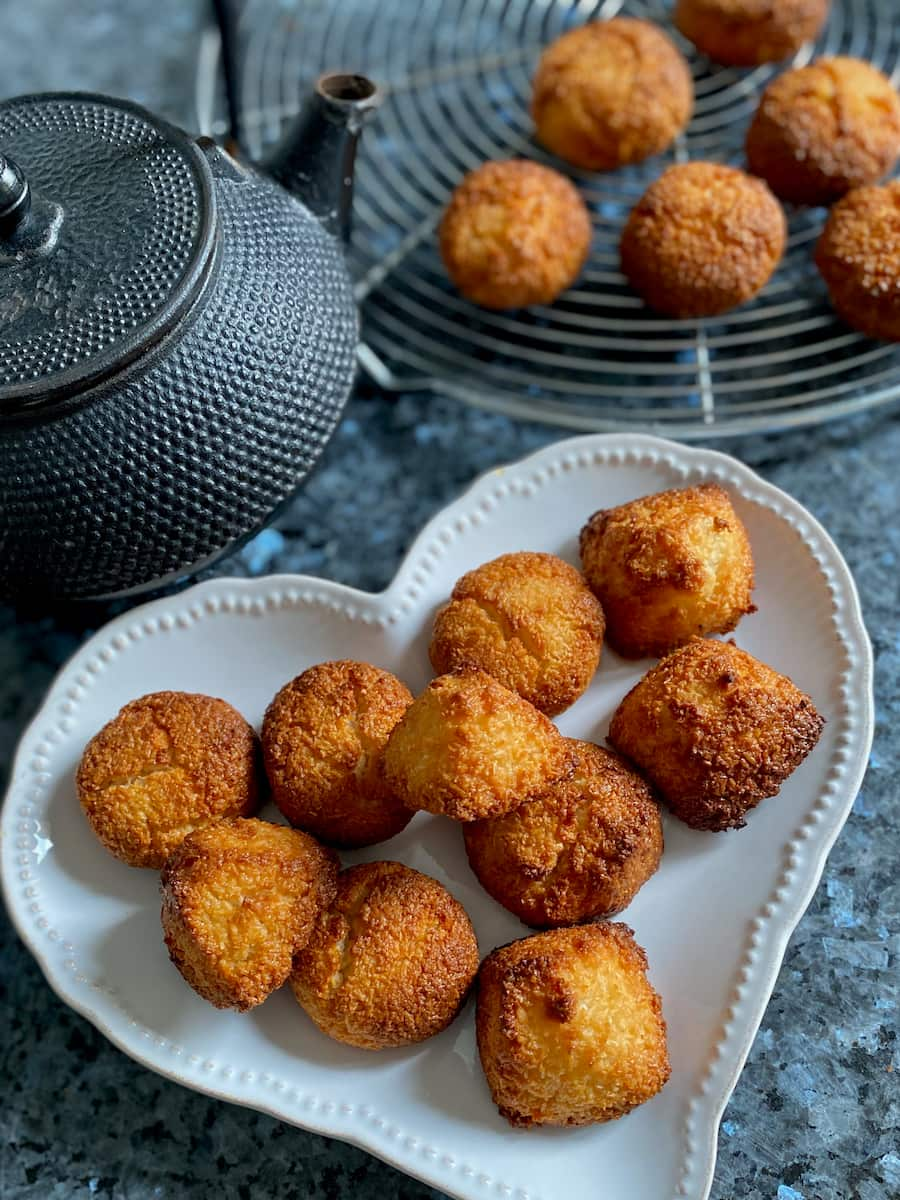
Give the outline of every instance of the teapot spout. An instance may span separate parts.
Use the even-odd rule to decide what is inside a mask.
[[[360,74],[327,74],[319,78],[311,95],[279,145],[263,165],[263,169],[307,206],[329,232],[345,240],[349,239],[354,168],[358,140],[365,121],[381,102],[381,96],[375,84]]]

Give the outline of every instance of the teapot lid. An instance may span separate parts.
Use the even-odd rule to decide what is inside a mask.
[[[182,318],[201,291],[210,271],[216,238],[215,197],[210,168],[202,149],[185,134],[131,103],[87,94],[63,93],[21,97],[0,104],[0,418],[50,402],[56,402],[101,382],[156,344]]]

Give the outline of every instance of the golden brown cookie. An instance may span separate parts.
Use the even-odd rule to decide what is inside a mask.
[[[322,915],[307,945],[297,956],[290,982],[298,1002],[321,1030],[334,1039],[369,1051],[421,1042],[444,1029],[457,1014],[476,975],[479,959],[477,941],[466,911],[437,880],[396,862],[373,862],[352,867],[340,874],[336,899]]]
[[[658,806],[649,785],[618,756],[588,742],[570,741],[577,761],[573,775],[507,815],[464,825],[466,852],[476,876],[492,897],[533,928],[549,928],[609,916],[624,909],[657,868],[663,848],[663,832]]]
[[[614,715],[608,737],[613,746],[640,768],[675,814],[693,828],[717,831],[744,826],[746,814],[764,799],[774,795],[817,743],[824,723],[810,699],[787,678],[731,643],[698,639],[663,659],[626,695]]]
[[[693,110],[693,81],[687,62],[662,30],[647,21],[620,17],[594,22],[567,32],[551,44],[542,54],[534,80],[531,107],[538,140],[551,151],[576,166],[592,170],[608,170],[639,161],[665,150],[686,126]]]
[[[444,815],[465,822],[508,812],[547,787],[551,783],[571,773],[573,761],[569,745],[546,716],[484,672],[446,674],[435,679],[413,703],[390,736],[384,758],[386,780],[407,807]]]
[[[547,167],[523,160],[488,162],[467,174],[453,193],[439,228],[440,253],[453,284],[472,301],[489,309],[507,309],[551,303],[575,281],[587,257],[593,232],[588,211],[576,188],[568,179]]]
[[[429,651],[432,664],[437,674],[463,670],[482,669],[551,717],[569,707],[587,688],[599,663],[604,627],[602,608],[577,570],[552,554],[520,552],[501,556],[463,575],[453,589],[451,600],[437,613]]]
[[[699,50],[714,61],[724,65],[747,66],[782,60],[792,55],[806,42],[816,37],[824,25],[828,14],[830,0],[761,0],[677,0],[674,15],[675,25]]]
[[[381,769],[381,759],[388,736],[413,699],[408,689],[393,674],[367,663],[344,660],[316,664],[284,686],[270,704],[263,723],[262,744],[265,765],[276,804],[292,824],[337,847],[356,847],[372,844],[394,836],[404,828],[412,816],[386,784]]]
[[[900,154],[900,99],[888,78],[868,62],[849,57],[822,58],[806,67],[791,70],[776,78],[765,90],[747,134],[746,151],[750,171],[764,179],[778,196],[795,204],[828,205],[853,188],[877,182],[892,168]]]
[[[735,168],[707,162],[692,162],[669,167],[647,190],[629,215],[620,244],[622,271],[635,291],[656,311],[682,318],[714,316],[734,308],[753,298],[770,279],[783,254],[788,230],[782,208],[763,182]]]
[[[753,561],[748,536],[725,491],[715,483],[654,493],[609,510],[600,510],[592,516],[581,531],[580,548],[585,577],[602,604],[607,618],[607,640],[624,657],[660,656],[687,642],[692,636],[732,631],[742,616],[755,610],[750,598],[754,581]]]
[[[96,835],[111,853],[131,866],[161,868],[169,854],[189,832],[224,817],[252,815],[260,805],[260,773],[257,742],[253,729],[239,713],[223,700],[203,695],[169,691],[149,694],[126,705],[86,746],[75,778],[79,800]]]
[[[338,871],[337,857],[302,832],[256,819],[228,819],[201,828],[188,835],[168,859],[162,873],[162,926],[171,959],[191,987],[214,1006],[244,1011],[261,1003],[288,979],[294,954],[305,945],[323,905],[330,903],[335,894]]]
[[[502,1116],[515,1126],[552,1125],[583,1125],[619,1118],[657,1094],[671,1075],[660,999],[646,978],[647,960],[628,926],[618,923],[601,923],[536,934],[498,949],[486,958],[479,972],[476,1027],[480,1057],[491,1094]]]
[[[900,182],[894,181],[884,186],[859,188],[850,192],[832,208],[816,249],[815,262],[826,284],[834,308],[846,322],[868,336],[889,341],[900,341]]]

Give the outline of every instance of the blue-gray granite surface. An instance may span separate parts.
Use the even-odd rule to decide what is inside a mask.
[[[877,726],[869,773],[813,902],[793,937],[760,1031],[721,1127],[713,1200],[888,1200],[900,1194],[900,1046],[897,1041],[900,944],[900,414],[897,407],[810,432],[745,439],[723,445],[808,506],[831,532],[855,572],[876,654]],[[118,1200],[255,1200],[422,1199],[438,1194],[352,1147],[192,1093],[133,1063],[57,1000],[4,917],[0,917],[0,1193],[3,1200],[72,1200],[97,1196]],[[479,473],[554,440],[554,430],[462,408],[454,402],[419,394],[394,399],[362,386],[317,472],[278,523],[217,569],[243,575],[275,570],[318,574],[369,590],[386,586],[417,529]],[[204,0],[6,0],[0,7],[0,90],[4,95],[40,89],[91,88],[129,96],[180,122],[191,123],[194,55],[206,11]],[[14,746],[57,669],[105,615],[96,611],[36,617],[25,608],[0,611],[0,778],[4,781]]]

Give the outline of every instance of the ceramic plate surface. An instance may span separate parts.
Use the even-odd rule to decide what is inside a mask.
[[[798,504],[730,458],[638,435],[611,435],[566,441],[484,477],[425,528],[388,590],[373,596],[320,580],[293,576],[215,580],[123,614],[94,636],[62,671],[20,746],[2,819],[2,879],[12,918],[57,993],[135,1059],[184,1085],[356,1143],[452,1195],[473,1200],[661,1200],[708,1196],[718,1123],[771,993],[789,934],[812,896],[829,848],[849,812],[867,762],[872,727],[871,654],[849,570],[825,532]],[[663,864],[623,916],[649,954],[651,980],[662,995],[669,1031],[673,1076],[659,1096],[620,1122],[576,1130],[512,1131],[494,1110],[476,1058],[472,1004],[446,1032],[419,1047],[371,1054],[341,1046],[316,1031],[285,988],[248,1015],[217,1012],[193,994],[169,962],[160,935],[157,874],[120,865],[95,842],[74,796],[74,771],[85,742],[127,701],[149,691],[172,688],[222,695],[257,725],[276,688],[314,662],[336,657],[359,657],[393,670],[417,691],[431,676],[426,650],[432,615],[462,572],[504,551],[549,550],[577,563],[578,528],[592,511],[673,485],[716,479],[728,489],[750,533],[757,566],[756,613],[740,622],[737,643],[796,680],[828,719],[820,744],[775,798],[765,801],[742,831],[699,834],[667,818]],[[442,880],[472,915],[483,953],[528,931],[483,892],[469,871],[458,826],[421,814],[394,840],[346,859],[397,858]],[[626,663],[607,650],[590,690],[558,722],[565,734],[602,742],[615,705],[651,663]]]

